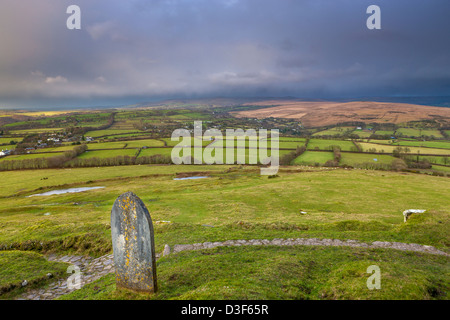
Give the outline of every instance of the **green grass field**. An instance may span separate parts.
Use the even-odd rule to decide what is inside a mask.
[[[329,160],[333,160],[335,155],[331,152],[308,151],[304,152],[304,153],[295,159],[293,164],[315,165],[317,163],[322,165],[323,164]]]
[[[359,143],[363,149],[364,152],[367,152],[372,149],[375,149],[375,152],[388,153],[392,153],[397,146],[390,144],[392,145],[384,145],[380,144],[372,143],[359,142]],[[445,149],[429,148],[425,148],[410,146],[406,146],[410,149],[408,153],[417,154],[418,152],[421,154],[428,154],[445,155],[449,155],[450,151]]]
[[[1,147],[0,145],[0,150],[14,150],[16,147],[16,145],[2,145]]]
[[[308,146],[308,150],[313,150],[317,147],[321,150],[332,150],[332,146],[338,146],[340,147],[342,151],[352,151],[356,149],[354,145],[351,141],[339,140],[329,140],[315,139],[311,139],[309,142]]]
[[[142,165],[134,166],[74,169],[32,170],[0,173],[1,180],[9,188],[0,190],[0,244],[20,244],[35,243],[63,254],[88,253],[94,256],[111,252],[109,220],[112,204],[119,195],[127,191],[133,191],[144,201],[154,221],[165,220],[171,223],[154,225],[157,252],[161,252],[165,245],[234,239],[265,239],[306,237],[409,242],[432,245],[445,249],[448,245],[449,236],[446,194],[450,191],[450,181],[444,177],[361,170],[342,170],[289,173],[279,172],[277,178],[271,179],[260,175],[258,168],[233,166],[210,166]],[[448,269],[448,258],[397,252],[383,249],[370,250],[343,248],[223,248],[205,252],[187,252],[159,260],[161,288],[159,300],[177,296],[181,299],[226,297],[238,299],[249,297],[268,299],[281,294],[280,298],[367,298],[370,293],[354,288],[364,272],[357,276],[350,276],[375,256],[388,275],[392,273],[392,287],[386,283],[386,290],[377,296],[386,299],[390,297],[431,297],[419,289],[398,289],[398,283],[417,288],[433,286],[448,280],[444,271]],[[100,295],[94,294],[92,285],[66,298],[129,299],[138,297],[116,291],[111,277],[105,277],[96,284],[105,288]],[[26,195],[75,186],[104,186],[104,189],[79,193],[27,198]],[[227,281],[226,270],[233,265],[240,265],[249,254],[253,257],[250,264],[232,277],[231,292],[219,290],[215,286]],[[310,270],[312,291],[304,291],[295,280],[304,262],[308,267],[314,260],[317,268]],[[264,280],[265,268],[278,269],[285,265],[283,276],[271,284]],[[425,214],[411,217],[407,224],[403,223],[402,210],[415,207],[427,209]],[[209,175],[210,179],[177,181],[173,180],[177,173]],[[421,277],[407,280],[395,274],[395,270],[402,274],[422,269]],[[174,274],[184,277],[190,274],[191,280],[180,287],[181,281],[169,282],[177,278]],[[289,255],[297,258],[299,271],[292,265]],[[278,283],[283,283],[286,293],[281,293]],[[356,254],[362,258],[354,260],[347,258]],[[258,294],[248,289],[248,280]],[[225,260],[212,259],[216,254]],[[187,272],[195,267],[199,273]],[[330,282],[319,280],[328,276]],[[306,215],[299,214],[300,209],[306,211]],[[331,268],[323,270],[322,264]],[[214,266],[215,274],[208,266]],[[297,279],[305,282],[304,276]],[[267,290],[257,291],[265,286]]]
[[[450,149],[450,141],[399,141],[392,143],[392,145],[409,146],[425,147],[432,148],[439,148]]]
[[[63,128],[37,128],[35,129],[17,130],[9,130],[10,135],[11,134],[14,134],[23,135],[31,133],[40,133],[51,132],[62,131],[65,129]]]
[[[380,135],[392,135],[390,136],[394,135],[394,131],[392,130],[377,130],[375,133],[375,134]]]
[[[361,138],[367,138],[371,136],[371,135],[375,132],[371,131],[355,130],[351,132],[353,133],[351,134],[355,134],[357,135]]]
[[[140,131],[139,130],[131,128],[127,129],[112,129],[100,130],[90,131],[85,134],[85,136],[96,138],[101,136],[118,135],[122,134],[125,135],[129,133],[136,132]]]
[[[236,147],[234,148],[224,148],[222,151],[222,160],[223,164],[227,164],[228,158],[232,159],[233,163],[237,164],[239,159],[243,164],[256,164],[262,162],[259,149],[250,149],[246,147],[245,149]],[[203,148],[200,156],[197,155],[194,148],[191,148],[190,155],[198,160],[202,157],[204,163],[213,161],[217,162],[216,151],[213,144],[211,144],[210,149]],[[175,149],[175,156],[186,157],[184,148],[180,148],[179,150]],[[279,150],[279,156],[281,157],[285,154],[292,152],[294,150]],[[271,156],[271,149],[267,148],[267,154],[263,151],[262,156],[264,157],[267,155],[267,157]],[[172,152],[172,148],[166,148],[166,154],[170,156]],[[141,151],[141,155],[148,150],[153,155],[155,151],[149,149]],[[212,157],[209,161],[205,158],[210,156]],[[220,147],[219,150],[220,153]]]
[[[148,138],[148,137],[150,133],[142,132],[140,133],[135,133],[121,134],[117,134],[105,136],[99,139],[102,141],[105,140],[111,140],[125,138],[129,139],[142,138]]]
[[[64,154],[63,152],[59,153],[34,153],[18,155],[11,155],[1,158],[0,157],[0,161],[11,160],[22,160],[40,158],[46,158],[51,157],[60,156]]]
[[[32,152],[37,153],[54,152],[63,152],[72,150],[77,146],[75,145],[64,145],[66,146],[53,147],[37,149],[34,151]]]
[[[14,141],[19,142],[23,140],[23,137],[0,137],[0,144],[10,144],[11,141]]]
[[[194,146],[195,141],[197,141],[197,143],[201,143],[202,146],[206,146],[210,144],[214,140],[203,140],[192,137],[191,136],[190,142],[188,142],[184,143],[182,137],[178,138],[175,138],[173,142],[171,139],[172,138],[162,138],[161,140],[165,141],[168,147],[169,146],[174,146],[181,145],[179,146],[185,145],[189,145]]]
[[[448,299],[448,279],[445,275],[448,271],[448,259],[430,256],[416,257],[407,253],[378,250],[365,250],[345,248],[287,247],[242,247],[238,248],[220,248],[192,253],[185,252],[162,258],[157,266],[159,291],[152,296],[135,294],[116,289],[114,275],[109,275],[71,294],[62,297],[61,300],[103,300],[141,299],[164,300],[172,299],[185,300],[315,300],[325,299],[365,300],[391,299],[396,300]],[[382,272],[381,290],[367,290],[367,267],[376,263]]]
[[[118,156],[132,156],[136,155],[136,150],[132,149],[118,149],[116,150],[109,150],[91,151],[87,151],[79,156],[78,157],[78,158],[82,159],[95,158],[93,157],[104,158],[110,158]]]
[[[106,149],[120,149],[125,147],[127,143],[126,141],[119,141],[115,142],[102,142],[92,143],[87,144],[89,150]]]
[[[303,144],[306,140],[305,138],[289,137],[280,136],[279,139],[280,142],[303,142]],[[269,139],[270,141],[270,138]]]
[[[436,138],[443,138],[442,134],[438,130],[434,129],[425,129],[407,128],[401,128],[396,131],[396,133],[401,133],[402,135],[415,137],[428,136],[433,136]]]
[[[419,161],[426,159],[427,160],[431,163],[436,164],[446,165],[450,165],[450,157],[434,156],[420,156],[418,157]],[[414,161],[417,160],[417,156],[413,156],[415,155],[408,157],[414,160]]]
[[[438,165],[433,165],[432,168],[436,170],[446,172],[450,172],[450,167],[446,166]]]
[[[405,175],[388,172],[335,170],[323,172],[306,172],[294,174],[279,173],[280,178],[272,179],[259,175],[259,170],[250,171],[242,170],[226,173],[218,166],[189,166],[190,171],[203,172],[217,172],[212,179],[173,181],[174,174],[185,171],[186,166],[127,166],[118,171],[110,167],[108,177],[113,180],[102,180],[104,170],[76,169],[36,170],[37,178],[19,184],[18,176],[28,174],[23,172],[0,172],[3,181],[12,187],[3,191],[4,195],[15,195],[17,191],[35,193],[40,186],[45,187],[38,192],[61,188],[65,184],[78,182],[78,186],[86,186],[86,181],[99,181],[89,186],[106,186],[104,189],[75,194],[27,198],[21,195],[1,199],[3,205],[0,211],[0,243],[30,239],[47,240],[91,232],[99,232],[100,239],[109,242],[105,227],[109,222],[109,215],[112,204],[117,196],[126,191],[133,191],[143,199],[155,220],[168,220],[174,222],[173,226],[158,226],[157,236],[159,250],[166,243],[172,244],[246,238],[245,233],[254,238],[298,235],[342,238],[400,240],[443,246],[447,244],[449,229],[436,221],[445,219],[448,200],[443,195],[450,191],[450,183],[447,178],[411,174]],[[409,225],[403,224],[402,211],[411,207],[425,208],[429,212],[416,221],[422,227],[412,232]],[[342,233],[341,221],[359,221]],[[151,173],[168,174],[150,179],[135,177]],[[218,227],[211,229],[198,227],[204,223]],[[240,221],[245,221],[244,228],[234,224]],[[309,215],[299,215],[299,209],[307,211]],[[40,180],[44,176],[48,176],[48,180]],[[441,231],[431,234],[429,230]],[[280,228],[275,226],[281,222]],[[45,216],[48,211],[51,215]]]
[[[313,136],[327,136],[325,135],[334,136],[341,135],[352,131],[356,128],[354,127],[334,127],[332,128],[314,133]]]
[[[138,140],[130,141],[126,141],[127,147],[128,148],[133,148],[152,147],[160,147],[164,146],[164,142],[160,140],[152,139],[146,139],[144,140]]]
[[[305,145],[305,141],[279,141],[279,148],[282,149],[284,148],[289,149],[295,149],[298,147],[304,146]],[[268,148],[272,147],[271,146],[270,142],[269,144],[268,142]]]
[[[151,156],[159,154],[160,155],[170,156],[172,151],[172,148],[149,148],[147,149],[142,149],[139,155],[139,157],[144,156]]]
[[[353,166],[360,164],[367,163],[371,163],[386,164],[390,165],[395,158],[391,156],[387,155],[377,155],[357,153],[341,153],[341,159],[340,164],[343,164]]]
[[[26,279],[29,285],[33,286],[34,284],[39,283],[46,282],[47,278],[47,273],[52,273],[53,277],[62,277],[67,270],[68,264],[59,262],[49,262],[43,255],[34,252],[16,251],[0,251],[0,264],[3,268],[0,268],[0,299],[5,299],[8,295],[2,296],[1,294],[3,290],[6,291],[12,287],[10,286],[16,286],[16,295],[23,292],[26,290],[21,288],[22,282]]]

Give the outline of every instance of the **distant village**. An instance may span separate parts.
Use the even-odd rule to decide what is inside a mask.
[[[68,132],[60,132],[56,133],[43,133],[38,135],[34,135],[28,136],[23,140],[17,144],[15,150],[3,149],[0,152],[0,158],[3,157],[14,154],[19,154],[30,153],[38,149],[54,147],[60,146],[64,143],[70,142],[74,145],[79,144],[83,141],[86,142],[90,142],[94,141],[94,138],[88,136],[84,137],[83,135],[77,134],[73,135],[72,133]]]

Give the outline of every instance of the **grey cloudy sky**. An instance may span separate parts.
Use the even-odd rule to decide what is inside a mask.
[[[67,107],[129,104],[161,98],[196,97],[217,97],[294,96],[304,98],[355,97],[361,96],[450,95],[450,0],[173,0],[136,0],[122,1],[100,0],[0,0],[0,107]],[[66,9],[71,3],[81,7],[81,30],[68,30]],[[375,4],[381,7],[381,30],[367,30],[367,6]]]

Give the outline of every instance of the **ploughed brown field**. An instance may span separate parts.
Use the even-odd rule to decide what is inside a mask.
[[[250,106],[261,106],[261,109],[233,112],[232,114],[237,117],[259,118],[259,119],[272,117],[279,118],[298,119],[306,127],[318,127],[335,124],[354,121],[369,123],[404,123],[409,121],[426,120],[435,120],[442,124],[446,124],[450,123],[450,108],[427,106],[410,104],[362,101],[352,102],[317,102],[270,100],[243,104]]]

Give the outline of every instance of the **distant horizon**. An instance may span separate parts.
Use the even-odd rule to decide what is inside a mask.
[[[308,98],[289,96],[257,97],[195,97],[174,97],[149,99],[145,100],[105,105],[93,105],[85,104],[65,106],[60,105],[40,106],[25,106],[14,108],[8,108],[0,105],[0,111],[17,111],[21,110],[28,111],[60,111],[83,110],[83,111],[108,109],[127,108],[151,106],[157,106],[161,104],[180,102],[184,101],[189,102],[205,103],[209,101],[218,100],[229,100],[234,102],[231,104],[238,105],[244,103],[253,101],[280,100],[318,101],[331,102],[346,102],[361,101],[384,102],[410,104],[450,108],[450,95],[448,96],[411,96],[379,97],[352,97],[330,98]]]

